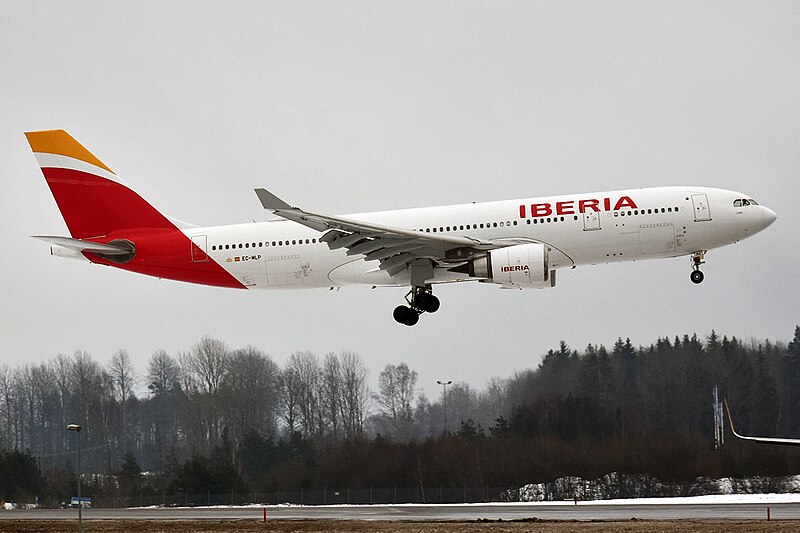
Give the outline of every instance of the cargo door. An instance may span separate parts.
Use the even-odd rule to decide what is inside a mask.
[[[266,265],[267,283],[270,287],[303,285],[305,274],[299,254],[289,256],[279,256],[266,259]]]

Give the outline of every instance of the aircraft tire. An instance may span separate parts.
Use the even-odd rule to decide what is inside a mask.
[[[691,281],[695,284],[701,284],[704,279],[704,275],[701,270],[696,270],[691,273],[690,277]]]
[[[406,306],[401,305],[395,308],[393,312],[393,316],[396,321],[401,324],[408,326],[413,326],[418,322],[419,318],[419,314],[412,309]]]
[[[440,307],[440,300],[432,294],[428,292],[420,292],[416,297],[414,304],[417,308],[424,312],[431,313],[435,313]]]

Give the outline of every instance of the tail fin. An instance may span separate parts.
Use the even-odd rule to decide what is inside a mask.
[[[116,231],[134,229],[172,229],[184,225],[163,215],[133,190],[108,167],[66,132],[61,129],[25,133],[70,232],[73,238],[79,239],[109,235]]]

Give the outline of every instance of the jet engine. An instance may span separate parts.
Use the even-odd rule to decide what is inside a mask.
[[[507,288],[549,288],[555,286],[555,272],[550,270],[548,258],[548,249],[546,245],[539,243],[531,243],[506,247],[489,251],[487,255],[471,261],[465,265],[453,270],[466,273],[471,277],[482,278],[488,282],[500,284]]]

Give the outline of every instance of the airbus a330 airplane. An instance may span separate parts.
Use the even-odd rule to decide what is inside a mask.
[[[107,166],[63,130],[31,132],[26,135],[69,230],[71,237],[37,236],[51,244],[52,255],[75,258],[161,278],[237,289],[290,289],[320,287],[333,288],[351,284],[410,287],[405,303],[394,310],[395,321],[410,326],[416,324],[421,314],[437,312],[440,302],[432,293],[433,285],[472,280],[517,289],[555,287],[557,270],[582,265],[684,256],[691,256],[691,282],[702,283],[701,265],[708,250],[734,243],[766,228],[777,218],[775,213],[742,193],[706,187],[662,187],[500,201],[333,216],[314,213],[294,207],[264,189],[255,189],[263,207],[278,216],[267,222],[208,227],[193,226],[162,214],[135,192]]]

